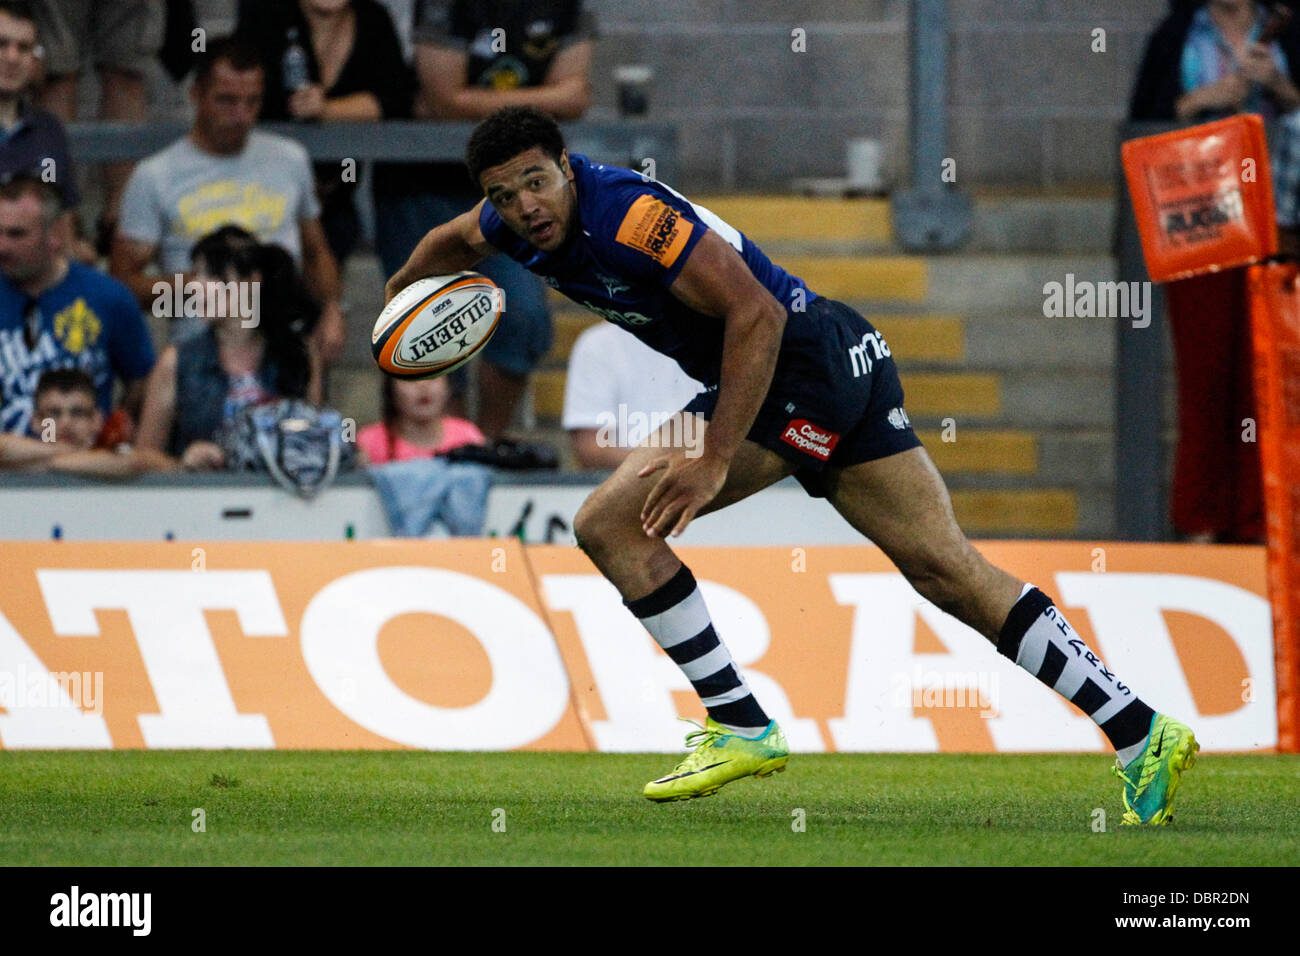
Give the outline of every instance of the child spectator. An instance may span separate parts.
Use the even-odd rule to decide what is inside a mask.
[[[443,414],[451,389],[446,377],[410,381],[384,376],[383,389],[383,420],[362,428],[357,437],[357,444],[370,464],[384,464],[389,462],[439,456],[461,446],[486,444],[486,438],[471,421]]]
[[[196,470],[223,468],[224,455],[216,440],[222,425],[250,405],[277,398],[302,398],[319,403],[319,361],[301,333],[304,296],[299,290],[285,250],[257,243],[254,237],[237,227],[227,226],[198,241],[191,256],[197,279],[205,284],[205,301],[220,317],[207,316],[203,330],[165,349],[150,380],[139,430],[138,445],[177,457],[184,468]],[[254,304],[253,315],[241,314],[242,304],[229,301],[233,294],[242,295],[246,287]]]
[[[34,421],[41,438],[0,433],[0,468],[10,470],[67,472],[103,477],[129,477],[148,470],[169,467],[166,457],[147,450],[136,450],[107,438],[110,429],[104,426],[104,415],[96,405],[97,391],[90,377],[77,369],[65,368],[43,372],[36,387]]]

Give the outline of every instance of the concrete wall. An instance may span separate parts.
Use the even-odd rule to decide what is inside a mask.
[[[619,63],[644,62],[654,67],[653,115],[680,123],[686,173],[682,183],[689,188],[778,187],[795,177],[843,175],[845,140],[865,135],[882,139],[890,165],[906,176],[908,112],[908,1],[899,0],[587,0],[602,32],[594,65],[598,109],[614,113],[613,68]],[[950,141],[959,176],[968,184],[1050,185],[1112,181],[1114,125],[1122,117],[1145,38],[1166,9],[1166,0],[950,0]],[[807,30],[807,52],[792,52],[792,29]],[[1106,30],[1106,53],[1091,52],[1092,30]]]

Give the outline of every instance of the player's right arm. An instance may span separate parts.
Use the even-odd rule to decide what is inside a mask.
[[[18,434],[0,433],[0,470],[38,470],[55,456],[61,451],[54,442],[48,442]]]
[[[479,216],[485,200],[481,200],[473,209],[429,231],[417,245],[408,260],[388,281],[385,288],[385,303],[391,300],[397,293],[419,279],[430,276],[443,275],[470,269],[496,251],[485,239],[479,225]]]
[[[173,276],[163,277],[155,273],[149,273],[147,269],[156,256],[157,244],[131,239],[118,234],[112,240],[109,259],[109,273],[129,288],[142,308],[150,310],[155,297],[154,286],[160,280],[171,284]],[[184,273],[182,283],[188,281],[192,277]]]

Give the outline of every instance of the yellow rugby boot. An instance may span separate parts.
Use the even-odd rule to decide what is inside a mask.
[[[1124,782],[1123,797],[1126,811],[1122,819],[1123,825],[1165,825],[1172,821],[1172,807],[1174,795],[1180,783],[1182,774],[1194,765],[1199,746],[1190,728],[1163,714],[1157,714],[1153,717],[1146,748],[1126,767],[1115,766],[1111,771]]]
[[[728,783],[746,776],[765,777],[785,769],[789,754],[787,744],[779,725],[773,720],[759,738],[743,738],[732,733],[709,717],[703,726],[690,720],[698,729],[687,734],[686,745],[695,748],[667,775],[648,783],[643,794],[652,801],[661,802],[683,800],[712,795]]]

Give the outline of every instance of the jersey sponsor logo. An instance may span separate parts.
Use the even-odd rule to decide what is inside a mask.
[[[788,423],[781,436],[783,441],[798,449],[826,461],[840,439],[839,434],[821,428],[804,419],[795,419]]]
[[[911,426],[910,420],[905,411],[902,407],[897,407],[890,410],[887,416],[887,420],[891,426],[898,430],[903,430]]]
[[[870,372],[874,364],[873,357],[878,360],[891,355],[890,350],[883,337],[878,331],[873,331],[864,334],[859,344],[849,347],[848,352],[854,378]]]
[[[647,255],[666,268],[671,267],[680,255],[693,229],[693,224],[687,220],[675,209],[649,195],[642,195],[633,202],[621,223],[615,238],[617,242]]]
[[[595,277],[605,286],[609,298],[613,299],[619,291],[629,291],[631,287],[616,277],[597,272]]]
[[[609,321],[629,326],[635,326],[649,323],[653,318],[637,312],[621,312],[610,309],[606,309],[585,301],[580,304]]]

